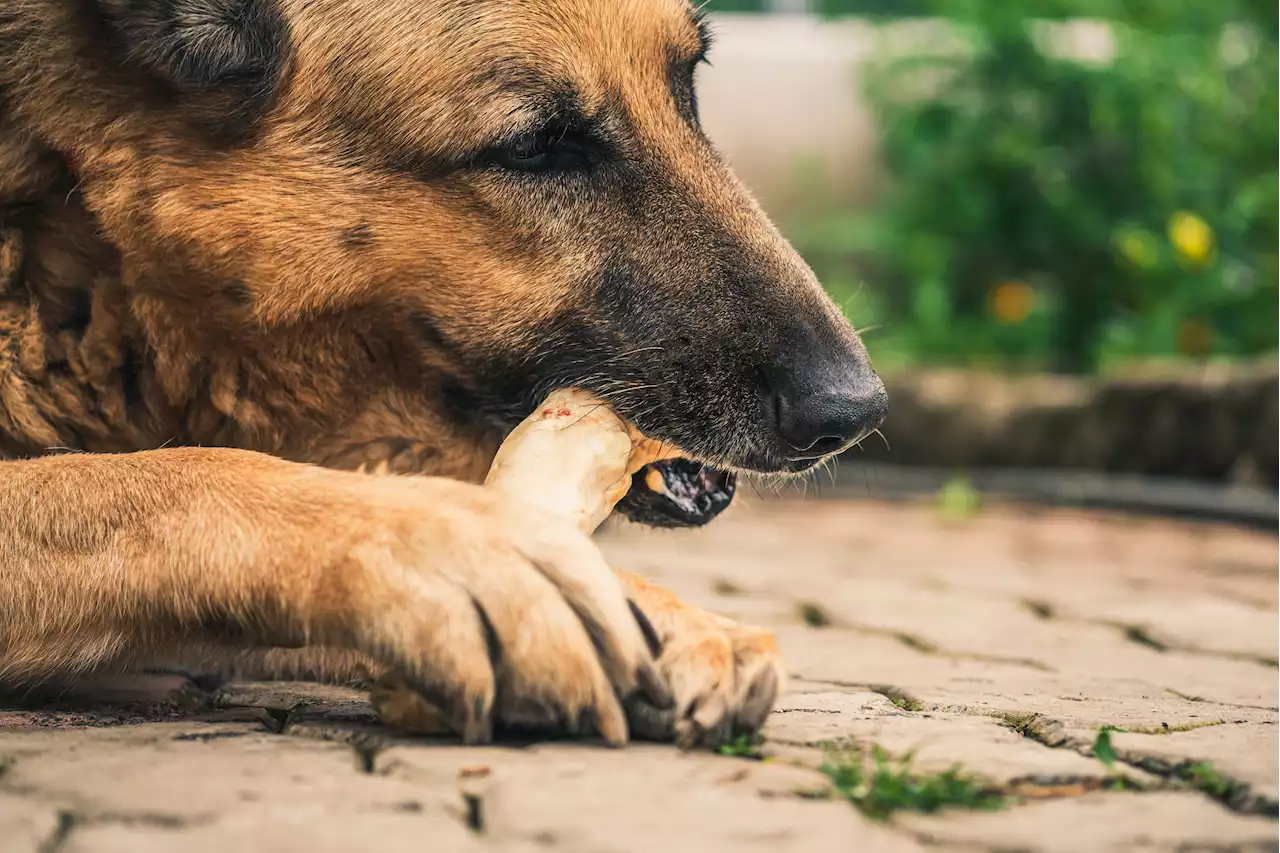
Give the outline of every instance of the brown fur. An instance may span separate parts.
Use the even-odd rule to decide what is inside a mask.
[[[478,482],[502,437],[547,389],[572,382],[596,390],[647,432],[722,466],[778,472],[813,464],[779,449],[761,388],[846,373],[881,395],[856,335],[700,133],[691,74],[703,43],[683,0],[468,2],[464,0],[84,0],[9,0],[0,11],[0,459],[0,495],[0,679],[19,680],[134,663],[195,649],[245,649],[278,669],[320,669],[333,676],[399,666],[470,740],[486,737],[492,720],[592,723],[615,742],[627,737],[619,696],[644,695],[649,710],[631,712],[640,728],[667,737],[687,718],[712,739],[760,725],[783,677],[771,639],[701,613],[628,575],[621,586],[582,537],[464,484],[436,478],[384,478],[312,468],[370,468]],[[624,606],[629,594],[666,641],[656,676],[643,634]],[[553,149],[553,171],[525,172],[531,138]],[[274,649],[307,645],[331,650],[285,660]],[[90,454],[32,458],[69,448]]]

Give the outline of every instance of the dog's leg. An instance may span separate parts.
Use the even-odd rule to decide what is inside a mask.
[[[342,648],[318,646],[309,646],[300,649],[286,648],[251,649],[232,652],[219,648],[186,649],[160,660],[148,662],[145,666],[150,671],[185,675],[201,683],[219,685],[231,681],[292,681],[325,683],[362,689],[369,688],[386,668],[368,655]]]
[[[650,740],[677,741],[686,746],[716,746],[759,731],[785,687],[787,674],[773,634],[765,629],[740,625],[731,620],[682,602],[675,594],[644,579],[615,569],[629,596],[652,629],[651,639],[660,669],[676,702],[674,708],[659,710],[639,700],[628,705],[628,717],[633,735]],[[445,734],[449,729],[440,711],[405,691],[400,681],[366,656],[340,649],[314,648],[255,650],[217,661],[216,669],[202,669],[249,680],[287,679],[373,687],[372,700],[385,723],[421,734]],[[504,723],[537,722],[507,718]]]
[[[633,733],[639,737],[661,740],[675,739],[684,746],[719,745],[739,735],[752,735],[760,729],[786,684],[786,672],[773,634],[765,629],[739,625],[734,621],[682,602],[675,594],[640,577],[615,569],[631,600],[647,618],[659,642],[658,664],[677,703],[672,709],[657,710],[640,701],[632,703],[629,710]]]
[[[687,746],[716,746],[739,736],[758,732],[785,686],[786,674],[773,634],[764,629],[745,626],[681,601],[676,595],[635,575],[615,570],[650,627],[660,668],[676,701],[675,707],[661,711],[641,701],[630,703],[628,714],[633,734],[648,740],[678,741]],[[214,673],[228,679],[313,681],[372,689],[372,700],[386,723],[422,734],[446,734],[449,727],[438,709],[406,692],[400,681],[368,656],[342,649],[310,647],[301,649],[264,649],[203,659],[195,657],[174,661],[177,671],[190,675]],[[508,718],[506,724],[521,722]]]
[[[628,738],[619,696],[646,694],[660,705],[669,702],[620,585],[589,540],[555,520],[475,486],[433,478],[376,478],[321,469],[243,451],[178,449],[112,456],[68,455],[0,464],[0,681],[18,682],[155,660],[188,643],[241,648],[327,646],[360,652],[403,674],[411,686],[443,711],[452,729],[473,742],[488,738],[494,717],[535,702],[572,728],[591,724],[615,744]]]

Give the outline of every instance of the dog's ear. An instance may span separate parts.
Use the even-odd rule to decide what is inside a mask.
[[[156,82],[172,114],[221,138],[236,138],[252,131],[278,87],[289,49],[289,30],[277,0],[94,0],[108,25],[116,60],[125,67],[140,68]]]
[[[98,0],[101,9],[122,42],[126,61],[143,65],[182,89],[263,85],[278,71],[288,45],[285,27],[275,0]]]
[[[111,32],[118,61],[127,66],[142,68],[180,101],[174,105],[205,126],[213,124],[223,131],[244,125],[246,117],[259,111],[274,91],[288,52],[288,29],[276,0],[95,0]]]

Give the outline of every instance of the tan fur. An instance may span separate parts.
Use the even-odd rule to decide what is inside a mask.
[[[21,681],[204,654],[224,662],[237,650],[260,667],[341,678],[401,667],[468,740],[484,740],[493,722],[539,718],[581,729],[584,719],[616,743],[628,737],[622,700],[642,734],[711,742],[760,725],[785,677],[771,638],[688,607],[637,577],[610,575],[594,546],[575,532],[469,485],[482,479],[504,428],[482,418],[463,424],[440,406],[454,376],[481,381],[464,361],[517,352],[526,364],[546,360],[546,330],[584,295],[582,273],[609,264],[609,245],[630,242],[655,271],[690,241],[689,208],[728,235],[782,306],[799,306],[849,340],[854,337],[811,275],[710,148],[671,106],[668,58],[699,49],[688,6],[679,0],[570,1],[467,4],[452,0],[279,0],[291,43],[282,84],[247,142],[216,146],[192,129],[186,113],[152,97],[134,69],[85,59],[105,50],[78,3],[12,0],[0,12],[0,460],[0,534],[0,681]],[[621,152],[661,174],[685,204],[648,216],[644,242],[625,236],[637,215],[606,204],[582,210],[529,201],[529,193],[481,175],[462,184],[427,181],[336,153],[347,142],[435,158],[497,138],[530,108],[523,81],[534,72],[540,80],[571,82],[583,106],[625,126]],[[695,277],[713,266],[697,251],[683,251],[664,298],[699,306]],[[664,642],[654,663],[636,623],[610,618],[625,595],[637,602]],[[450,345],[423,349],[413,317],[428,316]],[[327,468],[433,475],[425,478],[376,477]],[[726,418],[724,447],[746,446]]]

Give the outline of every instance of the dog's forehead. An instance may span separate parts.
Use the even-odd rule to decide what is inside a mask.
[[[294,87],[301,100],[362,99],[391,121],[398,117],[417,124],[430,124],[433,118],[484,126],[508,123],[530,104],[531,92],[570,85],[586,106],[632,88],[651,92],[653,75],[665,76],[674,57],[695,57],[703,46],[694,10],[687,0],[283,0],[294,37],[298,77]]]

